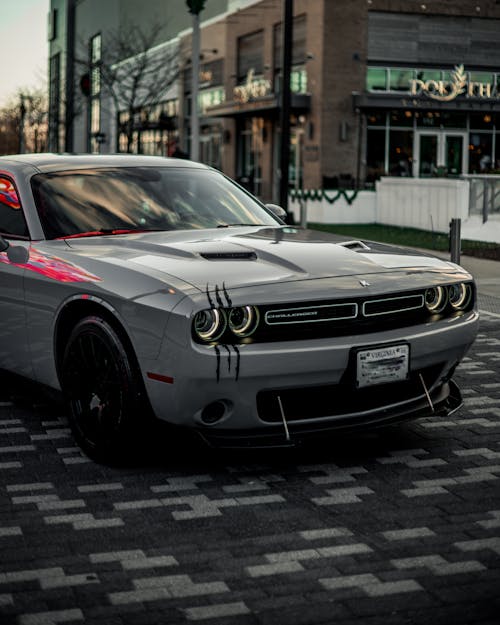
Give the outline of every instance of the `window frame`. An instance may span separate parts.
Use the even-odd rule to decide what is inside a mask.
[[[24,211],[23,206],[19,192],[17,186],[13,177],[4,172],[0,172],[0,180],[6,180],[11,183],[14,188],[16,194],[20,205],[19,209],[10,208],[13,210],[20,211],[21,216],[24,223],[27,234],[26,235],[22,235],[7,233],[2,230],[2,223],[0,218],[0,236],[7,240],[14,239],[12,240],[30,241],[31,239],[29,227]],[[0,211],[2,206],[4,207],[8,207],[8,205],[0,201]]]

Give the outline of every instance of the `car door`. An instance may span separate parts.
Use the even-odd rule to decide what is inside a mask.
[[[0,234],[9,245],[8,249],[0,253],[0,368],[27,376],[31,375],[31,361],[28,348],[26,326],[26,314],[24,300],[24,276],[26,264],[22,249],[29,250],[29,241],[28,230],[20,202],[18,193],[13,180],[5,175],[0,174]]]

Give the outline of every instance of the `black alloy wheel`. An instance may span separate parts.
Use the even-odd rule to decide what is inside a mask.
[[[81,319],[73,328],[64,352],[61,373],[62,388],[70,409],[69,420],[74,437],[83,450],[96,461],[112,462],[123,458],[124,453],[128,451],[132,440],[134,423],[141,412],[141,384],[133,363],[117,333],[107,321],[97,316],[91,316]]]

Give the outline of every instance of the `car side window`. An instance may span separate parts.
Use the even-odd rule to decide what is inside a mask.
[[[0,234],[6,236],[12,236],[18,238],[25,238],[29,236],[27,225],[22,210],[18,194],[12,181],[4,176],[0,176]]]

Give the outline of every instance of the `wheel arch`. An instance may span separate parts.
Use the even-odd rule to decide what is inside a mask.
[[[118,317],[117,311],[110,305],[106,302],[97,298],[77,296],[71,299],[64,304],[58,312],[55,324],[54,335],[54,352],[56,371],[60,381],[60,369],[66,345],[73,329],[77,322],[86,317],[91,316],[98,316],[104,319],[115,331],[122,342],[125,349],[137,371],[140,372],[138,361],[131,339],[123,323]]]

